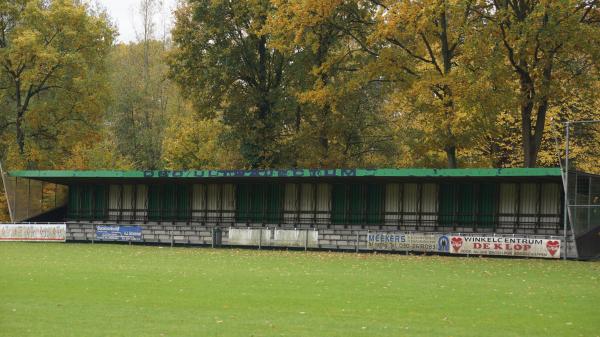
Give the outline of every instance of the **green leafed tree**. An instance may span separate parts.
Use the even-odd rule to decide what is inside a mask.
[[[105,58],[112,44],[114,32],[103,13],[97,13],[79,1],[67,0],[44,1],[38,0],[19,0],[0,2],[0,104],[2,111],[2,135],[6,149],[16,166],[53,166],[72,150],[73,145],[97,130],[107,99],[107,82],[105,67]]]
[[[163,60],[166,54],[166,48],[163,41],[152,40],[152,41],[116,45],[110,55],[112,87],[112,99],[107,112],[107,118],[111,131],[116,136],[116,143],[118,152],[129,159],[136,168],[143,169],[157,169],[162,167],[162,141],[170,110],[177,103],[178,93],[175,87],[166,77],[168,68]]]
[[[179,85],[185,96],[193,101],[197,111],[205,118],[219,118],[239,140],[240,150],[247,167],[261,167],[285,165],[287,152],[283,150],[285,129],[292,124],[294,105],[286,94],[287,84],[286,67],[290,64],[279,51],[270,46],[270,36],[262,31],[272,6],[268,0],[253,1],[191,0],[182,4],[176,12],[176,24],[172,32],[175,48],[170,57],[171,76]]]
[[[175,84],[167,78],[168,67],[165,60],[169,46],[169,40],[164,37],[160,39],[156,37],[160,35],[154,17],[160,9],[160,2],[156,0],[141,0],[136,11],[136,15],[141,24],[136,28],[137,33],[137,41],[128,43],[120,43],[113,47],[109,60],[111,66],[112,100],[107,112],[106,120],[111,133],[115,136],[116,147],[119,154],[129,159],[134,167],[140,169],[160,169],[164,164],[162,160],[164,131],[172,113],[177,115],[180,104],[180,96]]]

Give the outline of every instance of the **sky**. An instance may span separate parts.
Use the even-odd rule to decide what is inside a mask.
[[[142,31],[141,20],[139,17],[140,0],[96,0],[100,6],[106,9],[113,23],[117,26],[119,33],[116,41],[125,43],[135,41]],[[172,21],[172,11],[176,6],[177,0],[158,0],[162,2],[162,9],[154,15],[157,37],[162,37],[164,31],[169,32]]]

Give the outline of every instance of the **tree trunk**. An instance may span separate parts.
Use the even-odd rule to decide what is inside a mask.
[[[299,133],[301,128],[302,115],[302,111],[300,105],[297,105],[295,113],[295,129],[296,133]]]
[[[541,146],[542,138],[544,130],[546,113],[547,113],[548,103],[546,99],[539,104],[535,125],[535,133],[532,134],[531,127],[528,128],[527,140],[523,142],[524,146],[524,166],[530,168],[536,167],[539,153]],[[531,125],[531,121],[527,124]]]
[[[441,45],[441,51],[443,67],[443,76],[448,76],[452,69],[453,52],[450,48],[448,39],[447,28],[447,20],[445,7],[446,5],[444,1],[444,8],[440,14],[439,19],[441,31],[439,36]],[[447,133],[448,141],[452,144],[444,146],[447,157],[447,162],[448,168],[458,168],[456,150],[456,141],[450,126],[447,126]],[[451,88],[445,84],[444,88],[443,103],[445,110],[446,118],[450,119],[454,117],[453,102],[453,96]]]
[[[552,74],[554,53],[550,53],[548,59],[543,68],[542,76],[541,91],[538,96],[540,97],[538,106],[533,134],[531,136],[529,144],[530,150],[529,156],[526,159],[526,167],[533,167],[537,166],[537,160],[541,145],[544,131],[547,112],[549,106],[548,89],[549,91]],[[529,129],[531,133],[531,123]]]
[[[530,168],[535,166],[537,154],[533,147],[532,141],[530,133],[530,128],[527,128],[527,124],[531,124],[524,120],[522,124],[522,136],[523,140],[522,147],[524,155],[524,167]]]
[[[266,151],[274,140],[271,134],[273,132],[271,123],[272,117],[271,103],[269,99],[268,66],[268,59],[267,42],[265,36],[261,36],[258,41],[257,49],[258,53],[258,66],[257,79],[259,95],[258,112],[259,114],[258,119],[261,121],[262,125],[258,131],[258,138],[256,139],[258,147],[257,160],[259,166],[269,165],[273,155],[272,151]]]
[[[524,148],[525,153],[524,162],[524,166],[528,168],[531,168],[536,167],[538,152],[540,151],[534,146],[532,141],[530,139],[529,144],[530,144],[528,149],[526,150]]]
[[[457,162],[456,151],[456,147],[454,146],[447,146],[446,145],[445,150],[447,157],[447,164],[448,168],[456,168],[458,167]]]
[[[331,114],[331,106],[329,103],[325,103],[320,112],[320,121],[321,125],[318,125],[319,130],[318,141],[320,145],[322,153],[319,163],[322,166],[329,166],[329,142],[328,135],[331,130],[330,116]],[[331,43],[332,36],[330,31],[325,28],[319,32],[319,43],[315,57],[315,65],[320,68],[321,68],[327,57]],[[318,79],[325,88],[329,82],[329,74],[322,69]]]
[[[322,129],[320,133],[319,140],[319,142],[321,146],[323,151],[323,155],[324,159],[327,159],[328,157],[329,145],[329,141],[326,133],[324,129]]]
[[[519,73],[519,78],[521,102],[520,108],[521,120],[522,149],[524,156],[524,167],[535,167],[537,159],[537,154],[536,143],[532,134],[532,113],[534,106],[535,90],[532,78],[529,75],[524,69],[528,68],[527,63],[522,60],[519,64],[519,68],[522,69]]]
[[[16,122],[16,137],[18,148],[19,153],[22,157],[24,154],[25,140],[25,136],[23,128],[23,112],[19,110],[17,115]]]
[[[16,111],[16,139],[18,147],[19,155],[24,156],[25,136],[23,126],[23,119],[24,113],[27,107],[22,105],[21,86],[20,79],[16,78],[15,81],[15,89]]]

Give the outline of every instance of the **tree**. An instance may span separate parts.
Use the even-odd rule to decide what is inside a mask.
[[[133,169],[131,161],[119,154],[116,147],[114,135],[110,134],[108,130],[104,129],[93,137],[93,142],[83,141],[76,143],[73,147],[70,156],[66,158],[62,168],[72,170],[88,170],[92,169],[119,170]]]
[[[293,27],[287,35],[296,35],[286,39],[288,45],[293,41],[301,46],[296,50],[315,52],[314,70],[308,73],[320,75],[312,89],[301,94],[301,100],[322,101],[322,115],[326,116],[336,102],[337,117],[346,109],[342,107],[351,95],[371,96],[378,104],[363,107],[371,112],[368,116],[388,121],[389,126],[397,125],[395,138],[403,146],[411,158],[420,158],[411,162],[396,161],[401,165],[427,164],[440,167],[442,161],[438,159],[440,150],[445,156],[445,166],[458,167],[458,149],[471,147],[482,124],[489,124],[493,116],[476,110],[469,104],[470,94],[464,87],[472,79],[465,69],[462,61],[465,45],[471,40],[468,28],[473,22],[472,1],[431,0],[427,1],[278,1],[279,24],[274,27]],[[391,142],[388,128],[376,131],[379,141]],[[398,154],[398,148],[388,153],[389,157]],[[338,117],[336,124],[344,119]],[[419,160],[427,156],[429,160]]]
[[[112,43],[114,32],[103,14],[94,12],[79,2],[68,0],[58,0],[49,2],[38,0],[20,0],[2,3],[0,22],[0,85],[3,110],[6,111],[2,132],[12,131],[15,135],[14,140],[18,156],[25,166],[31,167],[40,156],[39,152],[55,150],[62,144],[68,147],[73,141],[66,138],[63,129],[80,127],[73,133],[93,132],[101,114],[106,92],[106,81],[104,67],[104,59]]]
[[[482,39],[486,39],[489,47],[500,46],[494,50],[504,56],[506,68],[511,72],[501,72],[493,74],[492,81],[511,89],[511,95],[505,98],[511,103],[514,118],[520,125],[520,142],[523,158],[523,167],[534,167],[540,163],[539,155],[543,145],[544,136],[549,117],[553,107],[564,107],[570,105],[570,101],[593,88],[598,79],[598,58],[600,51],[599,5],[597,1],[544,1],[503,0],[499,1],[479,1],[476,7]]]
[[[243,166],[243,159],[238,152],[239,146],[238,139],[225,137],[230,134],[221,121],[214,119],[200,119],[192,113],[183,113],[172,118],[168,127],[163,141],[164,155],[164,160],[167,169],[235,169]]]
[[[163,41],[152,40],[144,42],[125,44],[120,44],[114,47],[109,59],[112,66],[111,76],[112,88],[112,100],[108,108],[106,119],[109,123],[111,132],[116,138],[116,144],[118,152],[132,161],[134,167],[140,169],[157,169],[162,167],[162,141],[165,127],[170,117],[170,111],[178,99],[179,94],[173,83],[166,78],[168,68],[163,60],[166,55],[167,51]],[[146,62],[146,52],[148,57]]]
[[[115,135],[118,152],[132,161],[133,167],[140,169],[158,169],[164,167],[162,146],[165,129],[172,115],[177,113],[180,96],[179,92],[173,82],[167,78],[168,67],[165,61],[171,41],[164,37],[160,39],[156,37],[154,16],[161,6],[160,0],[140,0],[137,13],[141,23],[136,42],[125,44],[121,43],[115,46],[110,56],[111,69],[112,95],[113,99],[108,110],[107,120],[110,125],[111,133]]]
[[[366,41],[375,8],[358,2],[281,0],[272,2],[275,8],[264,30],[272,36],[272,45],[285,55],[293,65],[288,69],[291,84],[288,92],[296,100],[294,146],[304,150],[298,152],[297,163],[303,166],[340,167],[367,166],[390,163],[390,158],[396,155],[390,130],[380,111],[381,102],[384,98],[385,88],[377,81],[371,81],[371,76],[364,70],[377,54],[366,48]]]
[[[445,154],[447,167],[454,168],[458,166],[458,149],[470,146],[474,130],[471,126],[473,119],[480,116],[461,104],[464,83],[462,58],[464,45],[470,41],[469,28],[472,18],[472,1],[429,0],[425,1],[377,1],[379,9],[375,18],[375,26],[370,38],[379,50],[376,67],[382,80],[388,81],[394,85],[391,101],[396,103],[393,113],[400,123],[414,130],[413,134],[419,137],[418,142],[425,143],[430,150],[442,150]]]
[[[282,137],[286,125],[291,125],[294,108],[286,98],[286,68],[288,63],[280,52],[269,46],[270,36],[261,32],[271,8],[270,2],[266,0],[253,1],[199,0],[190,0],[176,11],[176,23],[172,32],[174,42],[176,47],[170,58],[171,76],[179,85],[185,97],[190,98],[195,104],[196,108],[204,118],[220,118],[240,140],[240,150],[249,167],[261,167],[285,165],[285,151],[281,151]]]

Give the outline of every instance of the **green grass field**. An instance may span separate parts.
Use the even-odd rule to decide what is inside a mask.
[[[269,251],[198,248],[178,248],[97,244],[0,243],[0,336],[370,336],[600,336],[600,263],[588,262],[367,254]]]

